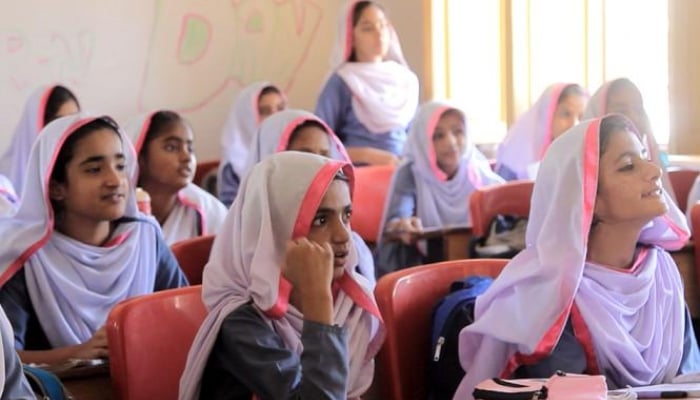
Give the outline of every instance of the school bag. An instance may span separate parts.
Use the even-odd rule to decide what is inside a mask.
[[[488,232],[485,237],[478,237],[473,239],[470,246],[470,253],[472,258],[503,258],[508,259],[512,258],[525,248],[525,242],[527,223],[527,218],[520,217],[512,215],[497,215],[491,222],[489,226]]]
[[[487,290],[493,281],[491,277],[475,276],[470,276],[463,279],[456,281],[451,284],[449,293],[436,304],[433,312],[431,341],[432,357],[429,364],[429,377],[432,399],[435,400],[452,399],[457,387],[465,374],[459,362],[458,346],[459,336],[462,329],[474,321],[474,307],[476,298]]]

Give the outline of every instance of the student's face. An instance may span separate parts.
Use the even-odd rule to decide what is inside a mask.
[[[125,159],[122,143],[116,132],[110,129],[103,128],[92,132],[75,143],[72,158],[66,165],[66,183],[50,182],[50,198],[62,204],[64,216],[68,219],[98,222],[112,221],[123,216],[125,211],[127,197],[129,193],[127,176],[125,170]]]
[[[258,102],[258,112],[261,121],[265,119],[275,113],[283,110],[287,107],[283,97],[279,93],[273,92],[269,92],[259,97]]]
[[[579,122],[585,107],[585,100],[583,96],[575,95],[569,95],[564,98],[557,106],[554,113],[551,129],[552,135],[552,141],[568,130]]]
[[[68,100],[62,104],[57,111],[53,119],[46,121],[47,124],[52,121],[59,118],[78,113],[80,110],[77,103],[72,100]]]
[[[309,126],[301,129],[294,135],[294,139],[290,141],[286,149],[316,154],[326,157],[329,157],[330,153],[329,144],[329,135],[323,130],[314,126]]]
[[[389,23],[383,11],[378,7],[374,5],[370,5],[363,10],[360,18],[353,29],[353,46],[357,60],[361,62],[376,62],[381,61],[388,52],[389,42]]]
[[[601,222],[610,224],[629,223],[644,225],[654,218],[664,214],[667,210],[667,206],[662,196],[661,185],[661,169],[649,160],[645,150],[637,136],[633,133],[626,130],[619,130],[612,133],[606,149],[600,160],[598,190],[594,210],[595,214]]]
[[[194,173],[196,160],[194,153],[192,131],[184,123],[176,123],[169,130],[162,132],[148,143],[147,149],[142,150],[142,154],[139,158],[140,174],[140,180],[147,184],[153,184],[170,189],[175,192],[183,188],[192,181]]]
[[[457,171],[461,159],[465,152],[467,143],[464,120],[456,111],[446,111],[440,118],[435,128],[432,139],[433,145],[438,166],[450,179]]]
[[[348,183],[340,180],[334,180],[330,185],[322,200],[314,218],[307,238],[312,241],[321,244],[328,243],[333,250],[334,256],[334,279],[338,279],[343,275],[345,266],[352,242],[351,241],[349,221],[351,213],[351,201]]]
[[[618,113],[627,117],[641,133],[647,133],[648,123],[647,117],[643,105],[641,94],[635,87],[627,84],[623,84],[618,86],[608,94],[607,113]]]

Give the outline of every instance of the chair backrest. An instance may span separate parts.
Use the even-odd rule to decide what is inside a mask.
[[[428,394],[427,369],[431,351],[430,339],[433,309],[439,299],[446,295],[452,282],[469,275],[498,276],[509,260],[477,259],[470,259],[443,262],[400,270],[383,276],[376,286],[375,295],[379,309],[386,325],[387,337],[378,356],[379,365],[378,370],[384,392],[382,398],[398,400],[415,399],[426,399]]]
[[[117,398],[123,400],[177,399],[180,379],[190,347],[197,332],[207,313],[206,309],[201,299],[201,285],[163,291],[127,300],[117,305],[109,314],[106,327],[110,352],[109,358],[111,379]]]
[[[193,179],[193,183],[213,194],[216,195],[216,179],[220,162],[219,160],[209,160],[198,163],[196,167],[195,175]]]
[[[470,197],[469,204],[470,212],[472,223],[472,232],[475,237],[480,237],[487,234],[489,225],[493,219],[499,214],[505,214],[514,215],[522,217],[529,217],[531,198],[534,185],[533,181],[522,180],[524,181],[511,181],[504,184],[491,185],[475,190]]]
[[[687,169],[674,169],[668,171],[668,176],[680,209],[684,212],[686,212],[689,193],[700,171]]]
[[[198,285],[202,283],[203,268],[209,260],[209,256],[215,235],[206,235],[185,240],[175,243],[170,247],[181,268],[191,285]]]
[[[353,213],[350,220],[352,228],[355,231],[367,242],[373,243],[377,240],[379,228],[383,215],[384,207],[394,172],[396,168],[394,165],[379,165],[377,166],[369,166],[359,167],[355,169],[355,184],[353,198]]]

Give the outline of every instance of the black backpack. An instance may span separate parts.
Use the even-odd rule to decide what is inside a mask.
[[[433,400],[452,399],[457,388],[465,373],[460,365],[458,349],[459,335],[462,329],[474,321],[474,307],[476,298],[487,290],[493,281],[491,277],[472,276],[453,282],[450,288],[450,292],[436,304],[433,314],[432,337],[431,335],[432,353],[429,368],[430,393]]]

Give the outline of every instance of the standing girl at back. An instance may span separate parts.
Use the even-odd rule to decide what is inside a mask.
[[[178,113],[162,110],[141,116],[131,123],[126,129],[135,146],[139,167],[138,183],[150,195],[152,213],[161,225],[166,243],[170,245],[176,242],[198,236],[215,234],[226,213],[226,208],[218,199],[192,183],[196,165],[194,150],[194,139],[191,127]]]
[[[335,69],[325,84],[317,102],[315,113],[337,133],[346,147],[352,161],[355,165],[396,164],[402,152],[408,126],[414,115],[418,104],[419,86],[417,77],[408,67],[401,50],[397,35],[379,4],[373,1],[359,1],[351,0],[341,15],[338,40],[335,46],[332,62]]]
[[[0,244],[0,301],[14,329],[16,346],[24,363],[58,364],[73,358],[85,359],[107,357],[109,352],[103,325],[109,312],[117,303],[130,297],[186,285],[187,281],[163,239],[156,221],[139,214],[132,191],[136,163],[132,146],[111,118],[79,115],[58,119],[44,128],[30,154],[26,178],[25,194],[17,212],[12,218],[0,219],[0,235],[6,239]]]
[[[81,109],[76,97],[69,89],[59,85],[40,88],[30,95],[27,101],[21,118],[13,134],[12,141],[0,160],[0,174],[5,175],[11,181],[17,194],[21,194],[30,151],[33,144],[42,128],[55,119],[64,116],[76,113]]]
[[[550,144],[565,131],[578,123],[586,103],[587,95],[579,85],[558,83],[548,87],[533,106],[519,117],[511,127],[505,139],[498,147],[496,172],[506,180],[527,179],[534,179],[540,162]]]
[[[243,89],[237,98],[230,112],[222,133],[221,141],[222,149],[221,162],[217,182],[218,197],[226,207],[230,206],[236,196],[242,175],[244,174],[253,140],[262,121],[271,115],[286,108],[286,99],[281,90],[268,82],[257,82]]]

